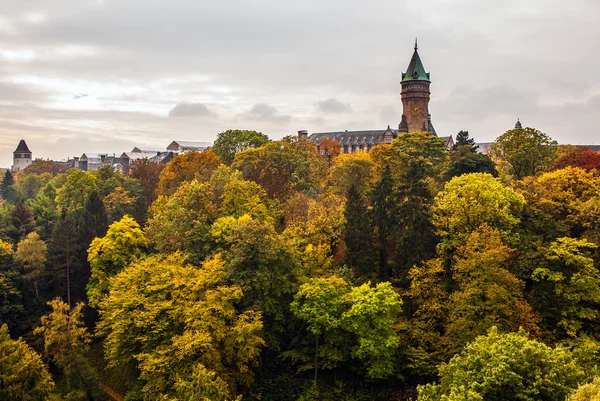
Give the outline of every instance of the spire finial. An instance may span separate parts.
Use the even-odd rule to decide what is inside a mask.
[[[417,50],[418,49],[418,45],[417,38],[415,38],[415,45],[414,50]]]

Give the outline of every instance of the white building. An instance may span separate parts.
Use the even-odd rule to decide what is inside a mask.
[[[18,145],[17,149],[13,153],[13,161],[12,172],[16,172],[21,171],[28,167],[32,162],[32,154],[24,140],[21,140]]]

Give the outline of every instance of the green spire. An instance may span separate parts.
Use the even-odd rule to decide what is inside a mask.
[[[426,72],[423,65],[418,52],[418,43],[416,38],[415,43],[414,52],[411,60],[407,69],[406,73],[402,73],[402,82],[411,81],[425,81],[430,82],[430,74]]]

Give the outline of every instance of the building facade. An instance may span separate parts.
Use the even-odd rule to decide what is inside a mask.
[[[298,131],[298,137],[314,142],[319,149],[319,143],[324,139],[334,140],[340,143],[341,152],[348,153],[359,151],[370,151],[375,145],[391,143],[393,139],[403,134],[421,131],[437,134],[431,120],[431,115],[429,111],[430,89],[430,73],[426,72],[419,55],[417,42],[415,41],[414,51],[406,71],[402,73],[401,88],[401,98],[403,111],[397,129],[392,129],[388,125],[387,129],[356,131],[349,131],[321,132],[308,135],[307,131]],[[452,136],[444,136],[446,148],[452,147],[454,142]]]
[[[32,153],[29,149],[25,141],[22,139],[19,143],[16,149],[13,153],[13,164],[11,168],[12,172],[16,172],[21,171],[28,167],[32,162]]]

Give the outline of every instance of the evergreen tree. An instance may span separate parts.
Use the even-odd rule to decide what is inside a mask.
[[[15,242],[13,243],[18,243],[21,239],[25,238],[28,234],[34,231],[36,227],[35,222],[32,215],[22,202],[17,204],[11,215],[12,228],[9,229],[8,236]]]
[[[471,152],[477,152],[477,151],[479,147],[475,142],[474,138],[469,138],[469,134],[468,131],[464,131],[462,130],[457,134],[455,143],[453,146],[453,150],[455,150],[462,147],[469,147],[469,148]]]
[[[10,202],[14,202],[17,197],[17,193],[14,187],[14,178],[12,173],[10,170],[6,170],[4,176],[0,185],[0,194],[2,198]]]
[[[410,177],[404,177],[403,182],[398,191],[399,203],[396,214],[398,221],[396,228],[396,243],[395,266],[396,273],[404,285],[408,285],[408,271],[416,264],[431,257],[435,254],[436,242],[435,228],[431,219],[431,205],[433,201],[433,196],[425,179],[410,180]]]
[[[346,265],[352,269],[356,276],[361,276],[368,275],[375,267],[372,242],[373,236],[373,230],[370,218],[363,198],[354,184],[352,183],[347,192],[347,198],[345,212],[345,220],[344,235],[346,248],[345,257],[344,255]]]
[[[87,249],[94,238],[99,238],[104,236],[108,228],[108,220],[106,210],[98,191],[94,190],[90,194],[87,199],[83,213],[81,229],[82,239],[82,245],[83,249]]]
[[[58,295],[65,296],[68,305],[72,305],[74,300],[84,299],[85,293],[85,284],[87,281],[87,277],[81,277],[81,263],[78,257],[81,251],[80,244],[78,240],[78,227],[70,216],[63,211],[61,216],[54,228],[49,244],[48,250],[55,273],[54,277],[56,281],[54,287],[58,290]],[[79,281],[83,281],[83,289],[80,294],[77,290]]]
[[[371,195],[372,215],[373,223],[376,235],[376,245],[379,257],[378,263],[379,279],[382,281],[387,281],[389,274],[388,258],[389,254],[389,237],[391,233],[393,222],[392,218],[394,206],[393,191],[393,180],[390,166],[386,165],[381,177],[376,183]]]

